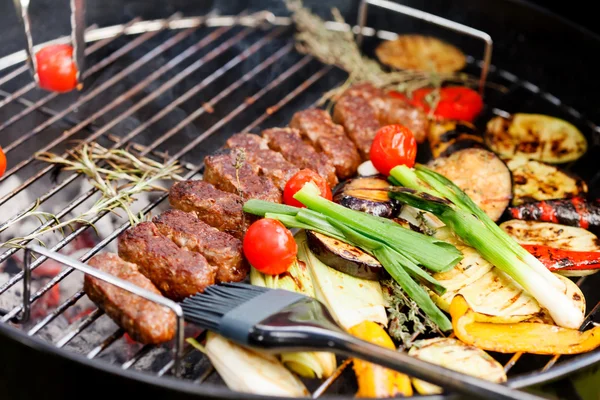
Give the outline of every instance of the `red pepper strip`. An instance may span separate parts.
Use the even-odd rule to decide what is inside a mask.
[[[521,246],[543,263],[550,271],[565,270],[579,270],[596,269],[600,268],[600,252],[590,251],[574,251],[555,248],[543,245],[523,245]]]

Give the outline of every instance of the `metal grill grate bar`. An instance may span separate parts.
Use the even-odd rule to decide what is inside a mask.
[[[124,335],[125,331],[121,329],[119,329],[116,331],[102,342],[102,343],[89,352],[86,357],[89,359],[93,359],[94,358],[111,345]]]
[[[0,85],[2,85],[7,82],[13,79],[19,75],[29,70],[27,64],[25,64],[20,67],[14,70],[1,78],[0,79]]]
[[[85,318],[72,330],[56,342],[56,347],[61,348],[68,344],[71,340],[77,336],[78,334],[89,326],[105,313],[99,309],[95,309]]]
[[[72,306],[77,303],[78,300],[82,298],[85,294],[84,290],[80,290],[60,305],[57,308],[47,315],[32,328],[27,333],[30,337],[36,334],[47,325],[60,315],[66,310]]]

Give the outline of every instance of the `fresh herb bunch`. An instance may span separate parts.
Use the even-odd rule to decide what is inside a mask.
[[[398,283],[391,279],[379,282],[382,286],[385,301],[388,305],[387,309],[389,321],[388,330],[389,335],[399,343],[401,349],[410,349],[420,335],[434,332],[441,336],[445,336],[439,329],[436,323],[423,313],[417,304],[412,300],[408,298]]]

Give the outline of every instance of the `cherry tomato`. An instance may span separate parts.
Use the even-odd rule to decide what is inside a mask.
[[[417,144],[413,134],[409,129],[401,125],[388,125],[379,129],[372,143],[370,151],[370,159],[374,166],[381,174],[388,175],[391,169],[398,165],[406,165],[410,167],[414,166],[417,150]]]
[[[5,155],[1,147],[0,148],[0,178],[5,173],[7,165],[7,160]]]
[[[73,48],[70,44],[56,44],[46,46],[35,54],[37,65],[40,88],[50,91],[59,92],[67,92],[72,90],[77,87],[77,68],[72,58]]]
[[[279,221],[272,219],[264,218],[255,222],[248,228],[243,241],[243,247],[244,253],[249,263],[256,269],[264,274],[273,275],[277,275],[287,271],[294,261],[297,254],[297,245],[291,232]]]
[[[472,122],[481,111],[483,107],[483,102],[482,98],[477,91],[466,87],[456,86],[440,88],[440,98],[433,114],[440,119],[450,119],[467,121]],[[397,92],[390,92],[390,95],[399,98],[409,101],[410,103],[426,112],[431,111],[426,97],[434,90],[430,88],[422,88],[414,91],[410,100],[404,94]]]
[[[303,208],[306,207],[293,197],[307,182],[311,181],[317,185],[321,193],[321,197],[332,200],[332,192],[326,180],[314,171],[310,169],[302,169],[293,176],[286,184],[283,195],[283,202],[287,205]]]

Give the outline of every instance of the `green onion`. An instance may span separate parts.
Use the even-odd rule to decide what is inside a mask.
[[[500,228],[457,186],[445,178],[433,171],[420,167],[416,173],[405,166],[397,166],[391,170],[391,176],[407,188],[395,188],[389,192],[390,197],[401,201],[413,207],[433,213],[439,218],[469,245],[473,247],[488,261],[511,277],[539,302],[541,306],[547,309],[555,322],[561,326],[577,330],[583,321],[584,316],[573,303],[553,282],[558,279],[544,267],[542,273],[537,263],[532,263],[530,258],[522,253],[527,251]]]
[[[347,227],[340,223],[328,217],[331,224],[341,231],[342,231],[345,237],[343,241],[354,245],[366,251],[375,257],[378,251],[385,247],[389,253],[395,259],[399,261],[402,266],[406,269],[409,275],[418,280],[433,290],[437,294],[442,295],[446,292],[446,288],[439,283],[436,279],[424,271],[407,257],[400,253]],[[387,271],[388,267],[379,260]],[[391,275],[390,271],[387,272]]]
[[[461,252],[446,242],[412,231],[390,221],[361,212],[349,209],[328,200],[320,196],[320,192],[316,186],[310,182],[295,194],[294,198],[311,210],[316,211],[348,226],[366,236],[385,244],[402,253],[409,255],[420,264],[429,269],[436,272],[444,272],[453,268],[463,257]]]
[[[485,224],[488,229],[492,230],[497,237],[501,241],[513,251],[520,259],[538,272],[545,279],[551,284],[559,289],[564,289],[564,285],[559,278],[554,275],[536,258],[521,246],[505,232],[463,191],[451,181],[442,175],[422,166],[417,166],[417,174],[421,180],[437,189],[440,188],[443,195],[454,203],[459,205],[464,210],[468,210],[473,213]]]
[[[262,200],[254,199],[250,199],[244,203],[243,208],[244,211],[250,214],[256,215],[263,216],[267,213],[279,214],[283,215],[294,216],[301,210],[301,208],[280,204]]]

